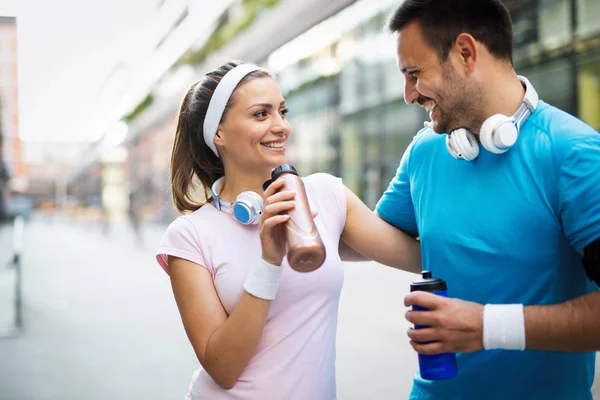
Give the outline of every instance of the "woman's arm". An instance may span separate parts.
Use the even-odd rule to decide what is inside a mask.
[[[271,301],[260,299],[244,292],[233,312],[228,317],[217,295],[210,272],[205,268],[186,260],[169,256],[169,268],[172,287],[186,333],[202,366],[217,384],[226,390],[232,388],[246,366],[254,355],[262,333],[269,310]]]
[[[355,260],[357,253],[385,265],[415,273],[421,273],[421,254],[419,241],[397,228],[389,224],[372,211],[349,189],[345,188],[346,192],[347,214],[341,240],[356,252],[352,253],[344,250],[345,254],[351,254]],[[344,245],[340,243],[340,247],[343,251]]]
[[[202,366],[217,384],[225,389],[231,389],[256,352],[266,321],[270,307],[271,301],[254,296],[245,291],[236,305],[232,313],[228,316],[221,303],[215,288],[211,274],[208,270],[190,261],[169,256],[169,268],[172,287],[187,335]],[[262,253],[262,258],[273,268],[279,268],[285,253],[285,231],[281,229],[283,225],[289,218],[288,211],[294,208],[295,192],[285,191],[279,192],[283,185],[283,181],[276,181],[270,185],[264,193],[265,205],[259,225]],[[258,295],[260,287],[256,287],[257,282],[255,279],[252,290],[244,284],[245,289]],[[271,290],[275,282],[264,282],[265,276],[261,276],[259,283],[267,283]]]

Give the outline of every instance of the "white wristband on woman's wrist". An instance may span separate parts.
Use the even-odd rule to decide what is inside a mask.
[[[258,262],[254,265],[243,286],[246,292],[256,297],[267,300],[272,300],[274,299],[279,286],[279,282],[282,271],[281,266],[277,266],[269,263],[261,258],[260,258]]]
[[[525,337],[524,309],[522,304],[498,305],[488,304],[484,306],[483,319],[483,347],[487,350],[495,349],[514,350],[524,350],[526,345]]]

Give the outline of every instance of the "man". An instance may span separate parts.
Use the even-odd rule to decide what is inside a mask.
[[[457,353],[458,375],[450,380],[428,381],[416,375],[410,399],[510,400],[515,399],[591,399],[595,354],[600,348],[600,292],[590,277],[600,283],[600,135],[582,121],[538,99],[534,88],[516,75],[512,62],[512,25],[508,11],[499,0],[406,0],[390,15],[389,30],[397,34],[397,65],[405,77],[405,102],[426,107],[431,117],[428,126],[418,133],[404,155],[396,175],[375,209],[386,222],[420,237],[424,269],[447,281],[450,299],[423,292],[413,292],[406,297],[405,306],[422,306],[430,311],[408,311],[406,317],[411,323],[429,328],[408,330],[413,348],[421,354]]]

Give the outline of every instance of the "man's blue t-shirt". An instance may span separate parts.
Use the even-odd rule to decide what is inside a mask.
[[[521,303],[527,305],[543,305],[561,303],[598,289],[586,276],[578,251],[600,237],[600,134],[578,119],[540,100],[536,111],[522,124],[517,143],[505,154],[493,154],[482,148],[475,161],[455,160],[446,149],[445,137],[425,128],[419,132],[403,156],[397,174],[375,209],[383,219],[401,229],[420,235],[424,269],[432,271],[433,276],[448,281],[448,296],[484,304]],[[471,354],[457,354],[459,376],[445,381],[427,381],[416,375],[410,399],[510,400],[514,399],[573,400],[591,400],[590,388],[594,377],[595,353],[567,353],[544,351],[520,351],[482,350]]]

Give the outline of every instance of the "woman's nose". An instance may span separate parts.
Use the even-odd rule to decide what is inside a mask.
[[[284,117],[280,115],[274,122],[272,129],[273,133],[278,134],[283,136],[284,135],[288,134],[291,129],[289,122]]]

